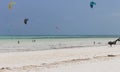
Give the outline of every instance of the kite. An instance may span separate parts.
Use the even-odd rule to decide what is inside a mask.
[[[27,18],[26,19],[25,17],[24,22],[26,25],[29,19]]]
[[[60,27],[58,26],[55,27],[57,31],[60,31]]]
[[[10,2],[8,7],[11,11],[13,5],[17,4],[15,3],[17,2]]]
[[[92,1],[90,2],[90,6],[92,9],[95,4],[96,6],[96,3]]]
[[[55,29],[60,30],[58,26],[55,27],[57,28]]]

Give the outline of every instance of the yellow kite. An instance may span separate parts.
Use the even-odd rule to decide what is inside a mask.
[[[17,2],[10,2],[8,7],[11,11],[13,5],[17,4],[15,3]]]

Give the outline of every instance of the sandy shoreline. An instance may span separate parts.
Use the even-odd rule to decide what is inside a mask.
[[[108,63],[112,60],[113,63],[117,61],[119,61],[120,57],[120,45],[116,45],[112,47],[108,46],[91,47],[80,48],[78,47],[70,49],[59,49],[51,50],[39,51],[23,52],[16,52],[4,53],[0,53],[0,72],[53,72],[74,72],[72,70],[77,69],[75,68],[77,65],[78,70],[77,68],[78,71],[83,69],[85,69],[80,66],[85,65],[87,65],[84,67],[86,67],[92,64],[96,63],[96,66],[103,63],[103,62]],[[69,67],[72,67],[73,69],[70,71],[66,71],[67,69],[69,70]],[[61,68],[66,69],[61,71]],[[82,72],[86,72],[88,71],[84,71]],[[67,66],[68,68],[66,68]],[[120,67],[120,64],[119,65]],[[119,70],[120,72],[120,69]],[[50,70],[52,71],[49,71]],[[57,71],[58,70],[60,71]]]

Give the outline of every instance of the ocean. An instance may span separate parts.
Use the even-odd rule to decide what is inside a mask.
[[[39,35],[35,36],[31,35],[32,36],[22,36],[18,35],[20,36],[0,36],[0,52],[16,52],[31,51],[47,50],[55,49],[59,49],[72,48],[82,48],[96,46],[103,46],[107,45],[110,46],[106,43],[108,43],[108,41],[113,41],[117,39],[118,37],[119,39],[119,35],[43,35],[37,36]],[[119,45],[119,42],[118,43]]]
[[[0,39],[47,39],[45,38],[49,39],[47,38],[52,39],[53,38],[54,39],[58,38],[56,39],[64,38],[119,38],[120,36],[120,35],[2,35],[1,34]]]

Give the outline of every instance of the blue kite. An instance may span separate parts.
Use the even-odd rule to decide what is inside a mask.
[[[96,6],[96,3],[92,1],[90,2],[90,6],[92,9],[95,4]]]

